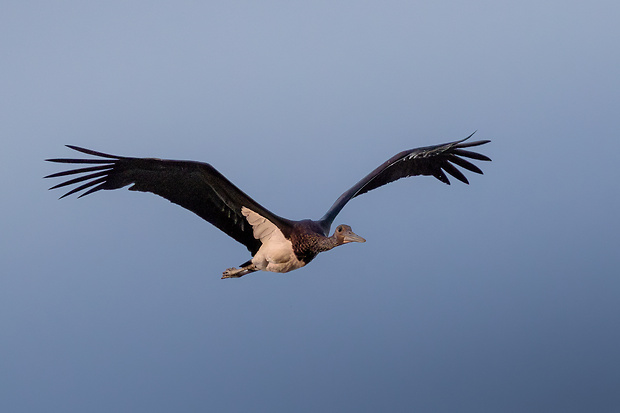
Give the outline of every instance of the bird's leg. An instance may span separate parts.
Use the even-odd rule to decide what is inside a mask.
[[[229,278],[239,278],[245,275],[259,270],[254,264],[250,263],[250,264],[242,267],[238,269],[236,268],[229,268],[223,272],[222,279]]]

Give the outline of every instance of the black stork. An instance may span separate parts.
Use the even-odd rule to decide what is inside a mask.
[[[348,225],[339,225],[330,237],[329,232],[334,219],[349,200],[376,188],[404,177],[422,175],[433,176],[442,182],[451,184],[445,172],[467,185],[469,181],[455,165],[482,175],[480,168],[463,158],[485,161],[491,161],[486,155],[464,149],[487,144],[488,140],[466,142],[473,134],[464,139],[444,144],[417,148],[400,152],[379,166],[341,195],[320,220],[293,221],[279,216],[265,208],[243,192],[209,164],[197,162],[116,156],[74,146],[66,145],[71,149],[100,158],[94,159],[47,159],[51,162],[74,164],[92,164],[96,165],[51,174],[44,178],[54,178],[77,174],[83,174],[54,186],[50,190],[87,181],[64,194],[61,198],[84,190],[80,197],[102,190],[118,189],[132,184],[129,190],[154,193],[195,213],[247,247],[253,258],[241,265],[239,269],[231,268],[223,272],[222,278],[237,278],[258,270],[284,273],[300,268],[307,264],[319,253],[350,242],[365,242],[364,238],[355,234]]]

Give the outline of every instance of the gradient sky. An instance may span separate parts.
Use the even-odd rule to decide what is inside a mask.
[[[615,1],[333,1],[287,2],[6,1],[0,15],[0,110],[2,213],[0,224],[0,408],[1,412],[413,412],[620,412],[620,241],[619,140],[620,120],[620,5]],[[44,158],[74,156],[64,143],[116,154],[207,161],[273,212],[294,219],[319,218],[343,191],[397,151],[463,138],[476,129],[476,138],[493,140],[481,150],[494,160],[483,164],[484,177],[468,173],[471,185],[445,185],[427,176],[402,180],[353,200],[336,219],[369,240],[321,254],[309,267],[287,274],[256,273],[240,279],[220,280],[221,271],[249,259],[246,249],[193,214],[154,195],[120,190],[58,201],[59,191],[46,191],[54,182],[40,178],[60,169]]]

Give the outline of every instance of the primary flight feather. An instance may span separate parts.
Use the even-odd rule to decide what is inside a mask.
[[[238,268],[230,268],[223,272],[222,278],[237,278],[255,271],[287,272],[305,266],[319,253],[350,242],[366,242],[363,238],[355,234],[348,225],[339,225],[330,237],[330,228],[335,218],[345,205],[353,198],[401,178],[419,175],[433,176],[446,184],[450,184],[447,174],[466,184],[468,180],[456,166],[482,175],[480,168],[464,158],[482,161],[491,161],[487,156],[465,149],[486,144],[488,140],[467,142],[473,134],[464,139],[444,144],[422,147],[398,153],[378,167],[341,195],[321,219],[294,221],[276,215],[247,195],[209,164],[200,162],[126,157],[112,155],[70,145],[68,147],[79,152],[98,157],[89,159],[47,159],[51,162],[73,164],[81,164],[85,166],[49,175],[44,178],[53,178],[78,175],[49,189],[55,189],[71,185],[78,185],[60,198],[82,191],[80,197],[102,190],[118,189],[130,185],[130,190],[155,193],[195,213],[247,247],[253,257]]]

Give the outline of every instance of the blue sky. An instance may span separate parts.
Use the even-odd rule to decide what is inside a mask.
[[[4,192],[0,244],[0,409],[9,412],[327,411],[608,412],[620,410],[619,239],[618,141],[620,96],[619,4],[609,1],[430,2],[426,1],[338,2],[144,2],[8,1],[0,17],[0,48],[3,58],[0,86],[1,184]],[[458,139],[476,130],[476,138],[493,140],[482,149],[494,162],[482,164],[485,176],[469,176],[471,184],[446,186],[431,178],[404,179],[351,201],[337,218],[369,241],[323,253],[306,268],[284,275],[258,273],[236,280],[220,280],[221,271],[249,259],[246,249],[194,215],[153,195],[117,191],[59,201],[42,177],[59,169],[44,158],[74,156],[63,144],[73,144],[115,154],[207,161],[274,213],[294,219],[319,218],[343,191],[397,151]]]

